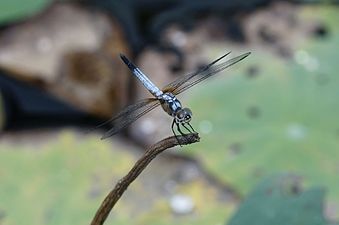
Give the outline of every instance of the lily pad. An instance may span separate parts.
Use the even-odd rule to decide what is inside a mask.
[[[327,223],[323,215],[323,204],[325,191],[321,188],[314,188],[304,191],[297,190],[300,188],[296,177],[289,175],[282,175],[268,178],[261,182],[249,195],[240,206],[238,210],[228,223],[228,225],[245,225],[249,224],[254,225],[283,225],[287,224],[292,225],[325,225]]]
[[[0,2],[0,24],[4,24],[4,23],[22,19],[33,15],[45,8],[51,1],[52,0],[24,0],[26,1],[18,0],[3,0],[1,1]]]
[[[305,8],[302,12],[302,17],[320,20],[329,30],[329,35],[325,38],[320,39],[311,37],[303,43],[299,44],[295,54],[299,56],[287,60],[273,55],[269,52],[253,50],[251,56],[226,72],[191,90],[187,95],[189,102],[185,104],[190,106],[194,113],[193,124],[201,134],[201,142],[193,146],[188,146],[189,151],[182,151],[186,154],[193,154],[206,165],[209,171],[238,190],[244,195],[261,179],[277,172],[290,172],[302,175],[307,185],[321,185],[327,188],[330,201],[339,202],[339,184],[337,180],[339,152],[339,125],[338,121],[339,107],[338,101],[339,91],[338,87],[339,83],[337,56],[337,46],[339,46],[339,29],[335,21],[339,20],[338,7],[314,6]],[[248,78],[249,67],[257,67],[257,76]],[[310,71],[305,62],[316,62],[317,66]],[[203,133],[206,120],[209,125],[209,133]],[[295,59],[301,56],[305,59],[302,63]],[[326,82],[319,82],[319,76],[326,78]]]

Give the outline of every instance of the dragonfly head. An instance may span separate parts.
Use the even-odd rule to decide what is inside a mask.
[[[177,111],[175,115],[175,119],[177,123],[186,123],[190,122],[192,117],[192,113],[190,109],[188,108],[182,108]]]

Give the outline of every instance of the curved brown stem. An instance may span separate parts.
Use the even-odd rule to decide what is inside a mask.
[[[180,144],[185,145],[191,144],[199,141],[200,139],[198,133],[191,133],[193,134],[181,135],[176,137],[172,136],[164,139],[150,147],[144,154],[135,164],[128,174],[118,181],[118,182],[114,188],[106,197],[97,211],[90,225],[102,225],[115,205],[129,185],[134,181],[153,159],[160,153],[169,148],[171,148]]]

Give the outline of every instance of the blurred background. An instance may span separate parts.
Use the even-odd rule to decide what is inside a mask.
[[[110,215],[105,224],[183,224],[268,225],[277,224],[302,225],[339,224],[339,122],[339,78],[338,74],[339,18],[338,1],[304,0],[285,1],[263,0],[238,1],[232,0],[189,1],[145,0],[70,0],[66,1],[46,0],[0,0],[0,224],[89,224],[101,202],[118,180],[127,173],[146,147],[170,135],[171,118],[159,108],[146,115],[120,134],[104,140],[99,140],[108,127],[87,134],[89,129],[106,120],[130,103],[150,95],[119,59],[119,53],[125,54],[136,64],[160,87],[207,64],[228,51],[232,51],[231,57],[250,51],[251,55],[239,63],[183,93],[179,97],[184,106],[191,108],[193,112],[192,126],[200,133],[201,141],[195,144],[169,150],[156,159],[129,188]]]

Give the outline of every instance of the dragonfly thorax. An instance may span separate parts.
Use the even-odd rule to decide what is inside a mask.
[[[182,106],[179,100],[171,93],[163,93],[159,98],[160,101],[163,109],[171,116],[175,118],[175,121],[178,123],[185,123],[190,122],[190,121],[192,117],[192,113],[190,109],[186,108],[182,108]]]
[[[175,94],[169,93],[163,93],[159,98],[159,99],[161,103],[162,108],[171,116],[175,117],[176,113],[178,110],[182,109],[182,106],[180,102],[174,95]]]

